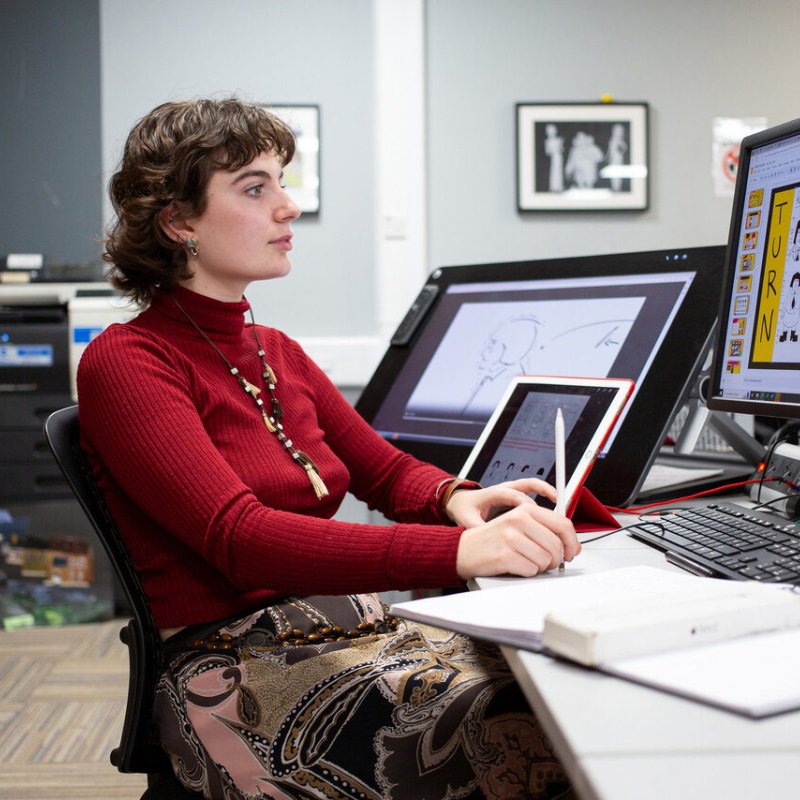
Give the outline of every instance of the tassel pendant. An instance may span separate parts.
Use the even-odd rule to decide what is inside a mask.
[[[273,388],[277,385],[277,379],[274,372],[268,364],[264,360],[263,365],[263,376],[265,380],[268,384],[271,384]],[[260,353],[264,353],[261,350]]]
[[[241,376],[242,385],[245,391],[245,392],[249,393],[252,397],[256,398],[261,391],[261,389],[255,386]]]
[[[275,394],[277,379],[275,373],[266,361],[265,354],[258,337],[251,307],[250,312],[252,330],[262,368],[262,373],[270,399],[272,414],[268,414],[264,407],[264,401],[258,397],[262,390],[245,379],[215,343],[191,317],[174,297],[171,297],[175,305],[200,335],[215,350],[227,367],[230,374],[237,380],[243,391],[251,397],[261,414],[264,423],[268,431],[276,436],[292,458],[304,468],[317,497],[321,500],[330,494],[316,466],[307,454],[293,448],[291,440],[286,437],[282,427],[283,410]]]
[[[318,499],[322,499],[330,493],[320,475],[316,466],[307,454],[301,451],[297,451],[297,460],[306,471],[309,479]]]
[[[270,433],[276,433],[277,429],[271,422],[265,410],[261,407],[261,412],[262,418],[266,427]]]

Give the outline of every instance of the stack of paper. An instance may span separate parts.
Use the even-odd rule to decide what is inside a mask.
[[[757,717],[800,706],[800,679],[796,677],[800,643],[800,597],[789,590],[773,585],[706,578],[643,566],[579,575],[548,575],[498,588],[393,604],[392,614],[535,652],[543,649],[623,677]]]

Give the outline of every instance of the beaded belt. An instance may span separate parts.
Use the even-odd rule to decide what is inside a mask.
[[[294,629],[277,633],[277,638],[280,643],[289,646],[314,645],[338,641],[345,641],[396,631],[400,621],[395,617],[388,617],[373,623],[369,622],[360,622],[354,629],[345,630],[340,626],[333,626],[320,624],[316,626],[316,631],[306,633],[300,629]],[[235,649],[240,643],[239,638],[226,633],[215,633],[205,638],[199,638],[191,640],[190,645],[195,648],[211,651],[223,651]]]
[[[277,637],[280,642],[294,646],[298,646],[348,640],[366,637],[371,635],[396,631],[399,623],[398,619],[394,617],[390,617],[374,623],[364,622],[357,624],[355,628],[345,631],[341,626],[317,625],[317,632],[305,633],[300,629],[278,632]]]

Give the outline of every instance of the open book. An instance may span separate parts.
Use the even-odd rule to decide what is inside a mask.
[[[789,590],[773,585],[705,578],[644,566],[638,566],[579,575],[553,573],[492,589],[398,603],[391,607],[395,615],[453,630],[479,638],[534,651],[544,650],[619,676],[752,716],[761,716],[800,707],[800,685],[796,665],[800,656],[800,597]]]

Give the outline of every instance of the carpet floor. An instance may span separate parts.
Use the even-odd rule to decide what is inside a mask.
[[[116,620],[98,624],[55,627],[38,627],[0,632],[0,800],[64,800],[98,798],[113,800],[138,800],[146,789],[146,776],[121,774],[110,764],[109,753],[118,744],[124,716],[128,676],[127,649],[117,637],[123,622]]]

